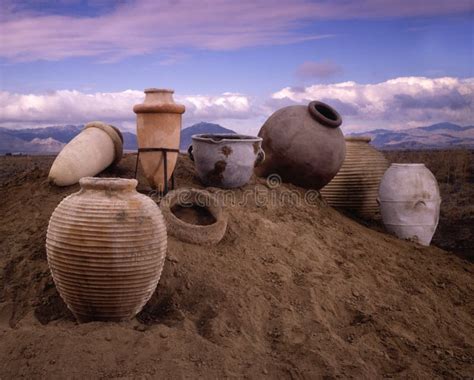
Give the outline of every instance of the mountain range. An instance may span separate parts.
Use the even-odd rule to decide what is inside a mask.
[[[217,124],[210,123],[204,122],[200,122],[190,127],[186,128],[181,131],[180,150],[186,151],[192,143],[192,135],[197,134],[215,133],[216,134],[235,134],[236,132],[232,130],[223,127]]]
[[[353,136],[372,136],[372,145],[380,149],[398,150],[403,149],[440,149],[457,147],[474,148],[474,126],[461,126],[447,122],[435,124],[430,126],[399,130],[378,129],[365,132],[349,134]],[[21,129],[16,130],[0,128],[0,154],[13,153],[38,154],[54,154],[58,152],[83,129],[83,125],[65,125],[63,126],[54,126],[43,128]],[[192,142],[191,136],[195,134],[208,133],[236,133],[217,124],[202,122],[181,130],[180,150],[186,150]],[[125,150],[133,151],[137,149],[137,141],[135,133],[123,132]]]
[[[462,147],[471,149],[474,148],[474,126],[462,126],[446,122],[423,127],[413,128],[401,130],[396,130],[378,129],[365,132],[349,134],[352,136],[368,136],[372,137],[372,145],[380,149],[391,150],[426,149],[437,149],[458,148]]]
[[[84,125],[66,125],[62,126],[54,126],[42,128],[20,129],[16,130],[3,128],[0,128],[0,154],[12,153],[35,154],[56,154],[72,139],[84,128]],[[222,127],[216,124],[202,122],[181,130],[180,150],[186,150],[192,142],[191,136],[194,134],[211,133],[235,133],[234,131]],[[133,151],[137,151],[137,139],[135,134],[122,131],[124,142],[124,150]]]
[[[40,128],[20,129],[16,130],[3,128],[0,128],[0,154],[11,153],[40,154],[53,154],[57,153],[84,128],[84,125],[64,125],[60,126],[55,126]],[[135,134],[128,132],[122,132],[124,140],[124,150],[136,150],[137,143]]]

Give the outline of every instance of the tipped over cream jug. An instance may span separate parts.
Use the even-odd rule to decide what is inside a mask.
[[[174,102],[173,96],[174,90],[166,89],[149,88],[145,90],[145,98],[144,103],[135,105],[133,109],[137,116],[137,137],[140,156],[140,164],[147,179],[152,188],[162,191],[165,189],[165,184],[170,179],[175,167],[177,161],[180,142],[180,138],[182,115],[185,111],[185,106]],[[161,151],[145,151],[142,149],[155,149],[157,148],[174,150],[165,152]],[[166,155],[166,179],[164,169],[165,161],[165,153]]]
[[[437,182],[433,174],[422,164],[405,164],[395,163],[390,166],[383,176],[379,189],[379,202],[383,222],[388,231],[400,238],[415,241],[422,245],[429,246],[438,224],[441,200]]]
[[[116,127],[97,121],[85,125],[84,129],[63,148],[56,158],[50,170],[48,178],[50,182],[58,186],[68,186],[77,183],[81,178],[98,174],[112,164],[117,164],[122,157],[123,151],[123,138],[121,133]]]

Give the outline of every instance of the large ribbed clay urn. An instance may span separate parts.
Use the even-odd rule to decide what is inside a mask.
[[[290,182],[303,187],[319,189],[326,185],[337,173],[344,161],[346,149],[343,134],[339,127],[342,123],[342,119],[335,109],[324,103],[316,101],[312,101],[306,106],[299,105],[286,107],[275,112],[264,124],[258,135],[263,138],[262,147],[266,154],[266,158],[262,165],[255,169],[258,176],[267,176],[274,173],[280,175],[284,182]]]
[[[173,99],[174,90],[150,88],[145,90],[145,99],[143,104],[135,105],[133,109],[137,116],[137,134],[138,146],[140,149],[147,148],[158,148],[179,149],[182,114],[186,111],[184,105],[175,103]],[[167,152],[167,178],[164,178],[164,153],[157,151],[155,152],[140,152],[140,159],[141,166],[148,181],[153,188],[163,191],[165,182],[170,179],[175,167],[178,155],[178,152]]]
[[[379,208],[377,200],[379,186],[383,175],[389,166],[388,162],[382,154],[369,144],[372,139],[369,137],[346,137],[346,157],[341,168],[335,177],[321,190],[321,194],[331,206],[351,211],[364,218],[370,219],[379,214]]]
[[[160,278],[166,253],[167,243],[166,226],[160,210],[153,200],[135,191],[137,181],[128,179],[84,177],[80,180],[81,190],[65,198],[54,211],[49,222],[46,240],[47,258],[54,282],[62,298],[79,321],[102,320],[117,321],[130,319],[138,313],[153,294]]]

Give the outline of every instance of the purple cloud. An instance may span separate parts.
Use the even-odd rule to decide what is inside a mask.
[[[454,111],[461,110],[472,107],[473,101],[473,97],[466,96],[466,94],[462,94],[456,89],[451,89],[453,90],[443,94],[432,94],[428,93],[422,94],[417,94],[417,97],[406,94],[396,94],[394,97],[393,104],[398,110],[411,109],[435,109],[446,108]]]
[[[296,76],[302,79],[312,79],[316,78],[321,79],[325,79],[336,75],[342,72],[342,68],[334,62],[330,61],[315,62],[313,61],[307,61],[302,64],[297,68],[296,72]]]
[[[104,8],[90,15],[68,13],[70,7],[59,13],[46,13],[39,7],[16,6],[17,2],[3,0],[4,4],[0,18],[0,29],[2,33],[0,56],[13,61],[28,61],[40,59],[53,60],[75,57],[93,56],[105,61],[113,61],[125,57],[159,51],[168,51],[185,47],[214,50],[231,50],[245,47],[293,43],[307,40],[331,37],[327,34],[315,35],[300,31],[307,23],[321,20],[418,16],[429,16],[465,12],[473,10],[472,0],[449,2],[442,0],[391,0],[387,1],[367,0],[359,2],[336,1],[284,0],[209,0],[204,3],[192,0],[168,1],[135,0]]]

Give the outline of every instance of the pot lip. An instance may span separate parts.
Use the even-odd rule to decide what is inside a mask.
[[[389,166],[398,167],[425,167],[425,164],[421,163],[393,163]]]
[[[372,141],[372,137],[368,136],[346,136],[345,139],[346,141],[355,142],[364,142],[368,143]]]
[[[144,93],[174,93],[174,91],[173,89],[165,88],[155,88],[151,87],[153,88],[146,88],[144,91]]]
[[[191,226],[203,230],[211,228],[217,224],[223,216],[213,207],[208,206],[213,202],[218,206],[218,199],[212,194],[204,190],[197,189],[193,188],[183,188],[168,193],[164,203],[162,199],[163,205],[167,204],[169,208],[170,212],[170,217],[177,223],[183,226]],[[189,194],[189,196],[196,195],[200,197],[200,201],[204,201],[210,203],[206,205],[199,205],[199,202],[190,202],[194,205],[200,206],[206,208],[210,214],[214,217],[215,221],[208,225],[201,225],[189,223],[181,219],[175,215],[171,209],[174,205],[179,205],[183,207],[189,206],[189,203],[185,202],[181,203],[185,198],[184,194]]]
[[[192,135],[192,141],[198,141],[217,144],[224,143],[231,143],[252,142],[259,142],[263,141],[263,138],[257,136],[245,135],[241,134],[219,133],[207,133],[203,134],[198,134]]]
[[[216,244],[223,238],[227,227],[228,217],[218,196],[204,189],[190,188],[186,187],[170,191],[161,201],[159,205],[166,222],[168,233],[183,241],[190,243],[203,245]],[[185,222],[172,212],[172,207],[178,204],[184,206],[193,204],[207,208],[215,219],[214,223],[207,225],[202,225]]]
[[[340,115],[334,108],[323,102],[319,101],[311,101],[308,105],[308,110],[312,117],[317,121],[318,121],[327,127],[334,128],[339,127],[342,123],[342,119]],[[334,118],[330,118],[326,116],[317,109],[317,107],[321,107],[325,108],[328,112],[333,114]]]
[[[107,178],[99,177],[84,177],[79,180],[79,182],[81,189],[92,190],[105,190],[112,191],[135,190],[138,183],[137,179],[131,179],[111,177]]]

